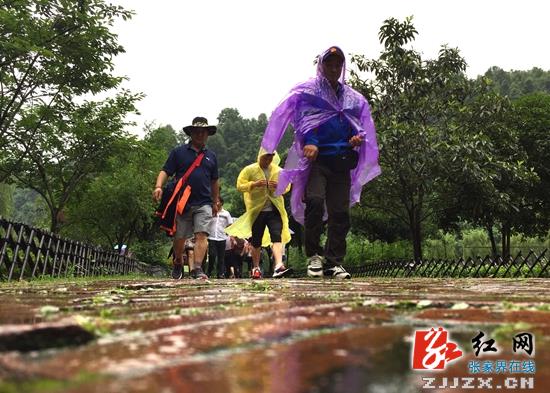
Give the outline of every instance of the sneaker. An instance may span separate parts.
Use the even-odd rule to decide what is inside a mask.
[[[323,258],[316,254],[309,258],[308,257],[307,275],[310,277],[322,277],[323,275]]]
[[[171,274],[173,279],[177,280],[182,278],[183,274],[183,264],[174,262],[173,265],[172,274]]]
[[[272,277],[275,278],[280,278],[288,275],[292,273],[293,269],[291,268],[287,268],[282,264],[277,268],[275,269]]]
[[[201,270],[203,269],[199,267],[192,270],[190,276],[191,274],[191,278],[195,279],[204,280],[208,280],[208,276]]]
[[[260,269],[258,268],[253,268],[252,273],[252,279],[261,279],[262,277],[262,273]]]
[[[323,273],[324,273],[324,276],[332,278],[341,279],[350,279],[351,275],[340,265],[336,265],[330,268],[326,268]]]

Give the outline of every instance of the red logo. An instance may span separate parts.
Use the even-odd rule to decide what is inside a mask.
[[[413,349],[413,369],[424,370],[441,370],[445,368],[446,363],[450,362],[460,357],[463,353],[458,347],[456,343],[448,342],[448,332],[441,327],[436,330],[432,328],[428,330],[415,331],[415,337]]]

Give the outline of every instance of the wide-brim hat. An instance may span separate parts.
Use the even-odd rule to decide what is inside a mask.
[[[217,132],[217,127],[212,125],[208,125],[208,122],[206,118],[202,117],[195,117],[192,122],[192,125],[187,126],[183,128],[183,130],[189,137],[194,129],[207,129],[209,134],[209,135],[213,135]]]

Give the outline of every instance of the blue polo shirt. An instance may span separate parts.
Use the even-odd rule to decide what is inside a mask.
[[[319,149],[319,155],[328,156],[340,154],[347,150],[351,149],[351,145],[349,143],[349,139],[358,133],[353,128],[348,120],[342,115],[337,115],[307,133],[304,141],[306,145],[316,145]],[[336,92],[337,98],[342,99],[343,89],[341,83],[339,83]]]
[[[211,187],[211,182],[218,179],[218,165],[216,156],[213,151],[204,148],[200,150],[205,154],[199,166],[191,174],[187,182],[191,187],[192,192],[188,201],[188,206],[200,206],[212,204]],[[182,177],[187,170],[191,165],[199,153],[189,144],[179,145],[171,151],[167,160],[162,169],[170,176],[175,175],[176,179]]]
[[[358,133],[353,128],[347,119],[344,116],[338,115],[333,117],[326,122],[315,128],[305,135],[305,144],[309,144],[317,146],[319,149],[319,154],[328,156],[338,154],[350,149],[349,139]]]

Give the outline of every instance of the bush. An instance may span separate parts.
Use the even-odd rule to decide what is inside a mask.
[[[133,253],[134,258],[142,262],[150,264],[168,264],[168,254],[170,250],[171,246],[171,242],[166,239],[156,239],[152,241],[145,241],[133,243],[131,246],[131,250]]]

